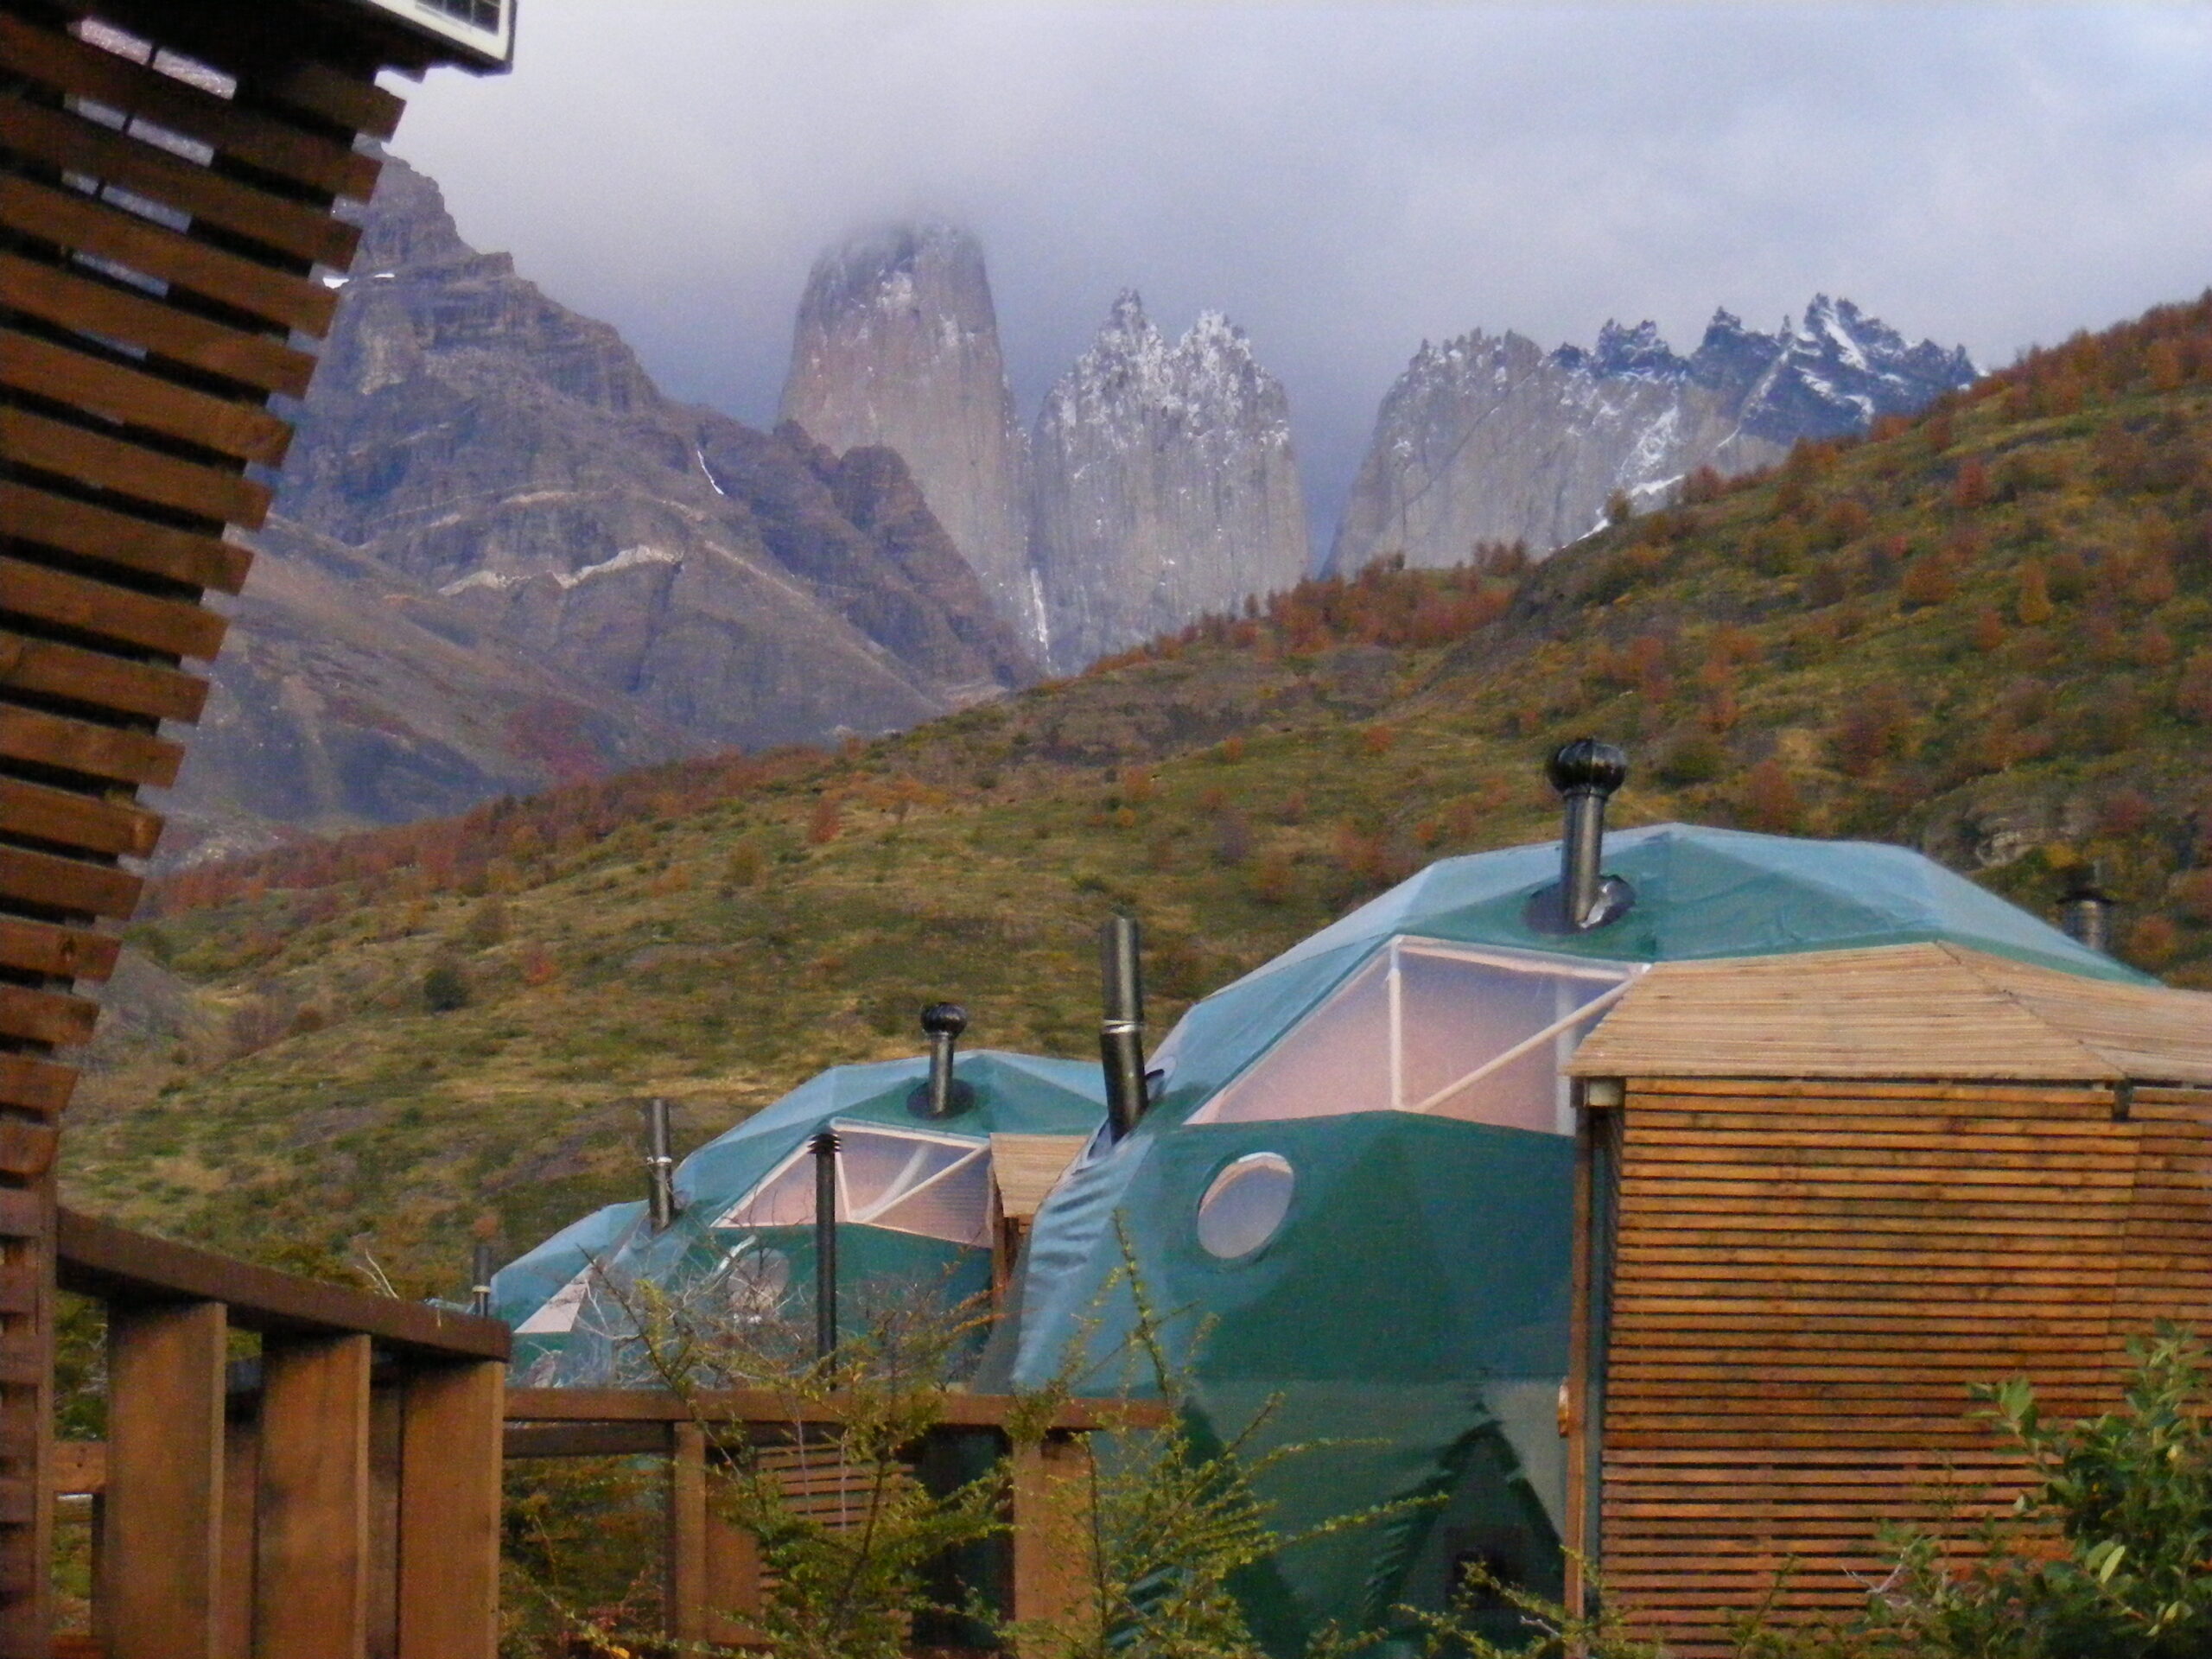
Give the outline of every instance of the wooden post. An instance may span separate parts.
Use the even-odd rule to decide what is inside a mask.
[[[704,1640],[732,1646],[759,1646],[758,1620],[764,1603],[758,1539],[750,1530],[732,1522],[718,1510],[713,1500],[715,1484],[729,1478],[709,1464],[703,1484],[706,1501],[702,1505],[704,1542]]]
[[[665,1624],[668,1636],[679,1642],[698,1642],[704,1639],[707,1562],[704,1431],[696,1423],[678,1423],[674,1426],[668,1492]]]
[[[257,1483],[259,1434],[257,1422],[238,1417],[227,1422],[224,1446],[224,1499],[216,1652],[220,1659],[252,1659],[253,1612],[256,1599]]]
[[[258,1502],[258,1580],[255,1611],[255,1659],[365,1659],[368,1630],[370,1379],[371,1340],[366,1335],[265,1339]]]
[[[1578,1099],[1568,1366],[1559,1427],[1567,1441],[1564,1605],[1577,1618],[1586,1614],[1586,1567],[1592,1554],[1589,1529],[1588,1410],[1590,1402],[1592,1243],[1590,1236],[1592,1147],[1592,1111]]]
[[[170,1655],[213,1659],[217,1642],[223,1515],[226,1312],[219,1303],[111,1307],[109,1320],[109,1462],[103,1514],[101,1598],[97,1623],[111,1659],[164,1659]]]
[[[398,1659],[494,1659],[498,1642],[502,1440],[505,1367],[495,1361],[473,1363],[418,1363],[404,1384],[399,1520]]]
[[[1090,1468],[1087,1449],[1077,1437],[1050,1434],[1040,1442],[1014,1446],[1012,1486],[1012,1618],[1018,1623],[1079,1616],[1092,1594],[1090,1580],[1092,1554],[1089,1534]]]

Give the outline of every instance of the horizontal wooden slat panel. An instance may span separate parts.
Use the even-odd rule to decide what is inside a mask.
[[[108,854],[149,857],[156,846],[163,821],[158,815],[130,801],[99,799],[78,792],[12,779],[0,778],[0,831]]]
[[[278,270],[214,247],[75,192],[51,188],[0,173],[0,219],[27,234],[71,250],[92,254],[317,338],[327,333],[336,305],[336,294],[306,277]]]
[[[86,98],[151,121],[257,168],[332,194],[366,200],[380,171],[374,157],[213,94],[86,42],[11,17],[0,16],[0,63],[56,91]]]
[[[116,867],[12,847],[0,846],[0,894],[58,908],[120,918],[131,913],[143,884],[143,878]]]
[[[0,1173],[28,1180],[44,1174],[52,1165],[58,1143],[58,1133],[52,1126],[11,1117],[0,1119]],[[4,1268],[0,1268],[0,1312],[11,1311],[7,1305],[10,1295],[16,1290],[15,1276]]]
[[[0,707],[0,754],[118,781],[165,787],[173,783],[182,758],[181,747],[167,740],[21,708]]]
[[[0,915],[0,965],[54,977],[103,982],[111,975],[120,950],[118,939],[84,929]]]
[[[0,533],[200,587],[232,594],[239,592],[251,562],[251,550],[238,543],[184,531],[17,483],[0,481]]]
[[[0,146],[62,170],[90,175],[301,259],[342,270],[349,263],[359,237],[359,227],[336,219],[321,208],[279,197],[74,113],[10,99],[0,102]]]
[[[235,472],[180,460],[130,442],[17,409],[0,408],[0,446],[13,461],[67,477],[80,483],[213,519],[226,519],[251,529],[259,526],[265,514],[271,492]]]
[[[2152,1165],[2191,1162],[2184,1129],[2116,1122],[2106,1091],[2003,1085],[1768,1084],[1741,1078],[1634,1084],[1624,1108],[1602,1446],[1602,1571],[1637,1624],[1686,1656],[1729,1653],[1726,1614],[1761,1605],[1783,1562],[1795,1563],[1781,1616],[1854,1607],[1886,1563],[1877,1535],[1897,1521],[1937,1525],[1955,1536],[2002,1508],[2020,1478],[2020,1465],[1971,1414],[1971,1385],[2027,1374],[2051,1417],[2102,1410],[2118,1393],[2113,1333],[2135,1297],[2187,1272],[2198,1239],[2212,1238],[2212,1192],[2194,1173],[2165,1179]],[[1966,1483],[1942,1494],[1939,1465],[1955,1459]]]
[[[262,390],[300,397],[306,391],[316,359],[271,336],[241,331],[93,277],[0,251],[0,286],[11,307],[41,321],[145,348],[159,357]]]
[[[12,330],[0,329],[0,383],[139,428],[188,441],[242,460],[279,464],[289,442],[290,427],[256,404],[217,397],[134,367],[120,365]]]
[[[127,713],[190,721],[198,719],[208,691],[207,683],[175,669],[129,660],[104,652],[23,635],[0,626],[0,687],[90,702]]]
[[[157,598],[22,560],[0,556],[0,609],[154,651],[181,657],[213,658],[220,645],[228,625],[226,619],[188,601]]]

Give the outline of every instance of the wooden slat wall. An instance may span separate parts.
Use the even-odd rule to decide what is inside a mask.
[[[267,398],[302,393],[337,298],[317,274],[348,262],[358,232],[333,212],[339,197],[366,198],[380,165],[355,139],[391,132],[401,102],[373,83],[374,58],[349,59],[306,8],[112,0],[99,14],[156,36],[147,42],[80,23],[87,4],[0,0],[0,1276],[41,1288],[0,1308],[0,1659],[46,1653],[44,1426],[48,1413],[54,1140],[75,1075],[52,1053],[89,1035],[95,1010],[75,983],[104,980],[116,959],[112,927],[133,909],[141,881],[124,862],[153,852],[162,822],[133,801],[138,785],[172,783],[183,751],[161,724],[197,718],[207,685],[185,663],[213,656],[226,626],[204,596],[238,591],[250,560],[232,536],[261,522],[272,481],[248,468],[280,462],[290,433]],[[321,33],[313,50],[294,31]]]
[[[1786,1561],[1796,1563],[1785,1611],[1849,1611],[1883,1568],[1875,1534],[1888,1521],[1943,1522],[1963,1532],[2013,1491],[2019,1467],[1967,1414],[1969,1383],[2024,1374],[2035,1380],[2049,1415],[2101,1411],[2116,1399],[2126,1338],[2163,1315],[2205,1319],[2212,1281],[2212,1096],[2138,1090],[2124,1118],[2114,1090],[2063,1085],[1796,1084],[1630,1079],[1621,1122],[1622,1180],[1602,1435],[1601,1560],[1608,1592],[1687,1659],[1727,1652],[1726,1615],[1758,1605]]]

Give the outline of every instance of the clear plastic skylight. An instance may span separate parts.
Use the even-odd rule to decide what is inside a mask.
[[[837,1126],[837,1219],[972,1245],[987,1244],[990,1239],[995,1199],[988,1141],[886,1128]],[[812,1154],[804,1144],[715,1222],[720,1228],[744,1228],[809,1225],[815,1221],[815,1176]]]
[[[1562,1067],[1583,1034],[1609,1007],[1637,969],[1627,966],[1496,952],[1491,953],[1402,937],[1389,942],[1195,1115],[1192,1122],[1271,1121],[1395,1109],[1550,1133],[1573,1133]]]

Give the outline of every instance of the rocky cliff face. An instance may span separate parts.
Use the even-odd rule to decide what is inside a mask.
[[[1692,356],[1676,356],[1649,321],[1631,329],[1608,323],[1592,351],[1567,346],[1547,354],[1522,335],[1476,333],[1421,350],[1387,396],[1331,554],[1330,568],[1345,573],[1397,554],[1414,566],[1446,566],[1467,561],[1478,543],[1521,541],[1541,554],[1591,531],[1616,490],[1649,505],[1700,466],[1740,472],[1779,459],[1796,441],[1860,431],[1883,413],[1909,413],[1976,376],[1964,349],[1907,341],[1848,302],[1816,296],[1802,319],[1765,335],[1718,311]]]
[[[693,747],[770,745],[900,728],[1032,678],[1037,667],[934,521],[899,458],[876,451],[836,460],[794,431],[769,434],[663,398],[614,331],[556,304],[516,275],[506,255],[479,255],[461,240],[429,180],[390,162],[314,388],[303,408],[257,571],[218,675],[236,726],[209,730],[181,785],[180,813],[217,829],[227,817],[327,828],[454,810],[484,796]],[[519,714],[551,697],[571,712]]]
[[[970,233],[943,224],[894,226],[854,239],[825,253],[815,264],[803,297],[782,405],[783,418],[836,454],[858,448],[887,448],[903,457],[926,504],[1007,621],[1041,654],[1045,621],[1031,576],[1024,512],[1023,444],[1007,380],[982,249]]]
[[[1245,599],[1294,585],[1307,571],[1309,541],[1282,386],[1256,362],[1247,337],[1217,314],[1206,314],[1172,346],[1147,317],[1136,294],[1124,293],[1091,346],[1048,394],[1033,441],[1033,555],[1050,624],[1052,664],[1065,672]]]

